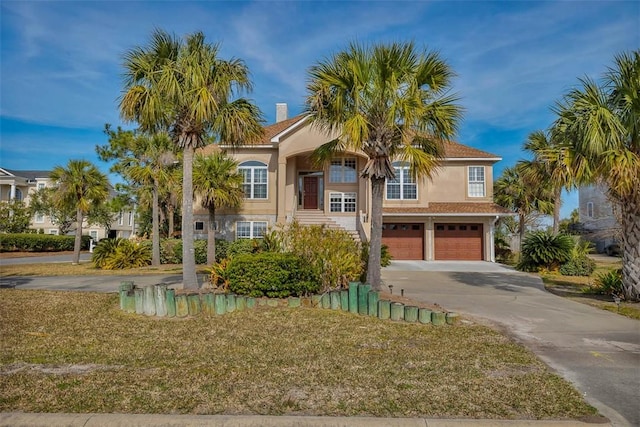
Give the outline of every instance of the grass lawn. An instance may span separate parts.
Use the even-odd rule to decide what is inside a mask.
[[[0,411],[228,414],[264,414],[456,417],[510,419],[560,419],[589,417],[596,413],[568,383],[555,374],[532,354],[494,330],[467,322],[454,326],[438,326],[397,323],[340,312],[315,309],[262,308],[210,318],[160,319],[128,314],[119,311],[117,295],[105,294],[12,290],[0,290]]]
[[[620,307],[615,304],[611,296],[605,295],[599,295],[586,292],[590,285],[594,284],[596,278],[601,274],[621,267],[621,261],[614,258],[608,259],[596,259],[596,269],[592,275],[588,277],[578,276],[564,276],[554,272],[550,272],[540,273],[546,289],[554,294],[602,309],[614,312],[635,319],[640,319],[640,304],[636,302],[621,302]]]

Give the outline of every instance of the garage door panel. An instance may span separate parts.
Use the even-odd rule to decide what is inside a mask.
[[[424,229],[423,224],[383,223],[382,239],[382,243],[388,247],[390,253],[394,259],[401,260],[420,260],[424,259]]]
[[[435,260],[483,260],[483,229],[482,224],[435,224],[434,240],[435,256]]]

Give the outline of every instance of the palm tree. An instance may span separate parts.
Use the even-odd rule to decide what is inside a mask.
[[[396,43],[365,46],[353,43],[346,50],[312,66],[309,72],[310,81],[307,87],[307,110],[314,124],[328,133],[339,131],[339,138],[319,148],[317,154],[321,157],[350,149],[363,152],[369,158],[360,176],[371,181],[371,233],[367,281],[376,289],[380,289],[382,221],[382,207],[385,181],[395,177],[392,161],[396,159],[408,162],[414,175],[431,177],[443,154],[444,142],[455,133],[461,110],[455,103],[456,98],[447,94],[453,73],[447,64],[436,52],[418,51],[412,43]]]
[[[585,158],[588,165],[588,179],[592,182],[605,184],[608,192],[608,196],[617,211],[622,229],[623,263],[622,278],[625,289],[625,296],[630,299],[640,299],[640,184],[640,101],[640,51],[618,54],[614,59],[615,64],[605,75],[600,85],[590,78],[580,79],[581,87],[569,91],[555,108],[558,118],[555,125],[567,135],[567,145]]]
[[[50,174],[50,178],[57,187],[57,191],[54,195],[54,203],[61,209],[74,207],[76,214],[76,228],[74,248],[73,263],[78,265],[80,256],[82,229],[82,225],[85,217],[93,205],[98,205],[106,201],[109,195],[109,183],[106,175],[100,172],[96,166],[85,160],[70,160],[65,168],[57,165]]]
[[[527,173],[528,163],[520,162],[514,167],[505,169],[500,177],[494,183],[494,201],[499,205],[511,210],[517,214],[519,222],[518,228],[520,247],[521,247],[526,231],[526,227],[536,213],[548,214],[552,212],[553,208],[553,194],[549,187],[543,182],[537,181],[531,173]]]
[[[244,195],[242,188],[243,176],[237,171],[237,162],[219,151],[208,156],[197,154],[194,161],[194,192],[200,196],[202,206],[208,209],[209,214],[207,240],[207,264],[212,265],[215,261],[215,213],[217,207],[238,208],[242,203]]]
[[[205,42],[205,34],[198,32],[189,35],[183,40],[160,30],[155,30],[147,46],[134,48],[125,54],[125,90],[120,102],[120,111],[124,120],[138,123],[141,130],[154,133],[160,130],[169,130],[175,145],[183,151],[182,235],[183,241],[183,284],[185,288],[198,288],[195,268],[193,222],[193,159],[195,149],[205,145],[208,137],[212,136],[228,144],[237,145],[257,140],[263,135],[261,114],[257,107],[244,98],[232,99],[237,93],[251,89],[248,69],[241,60],[223,60],[218,57],[219,47]]]
[[[536,131],[530,134],[523,148],[533,154],[533,160],[522,161],[519,166],[532,182],[542,183],[543,186],[549,186],[552,192],[554,204],[553,209],[553,233],[558,234],[560,223],[560,211],[562,203],[561,195],[563,189],[568,191],[574,188],[579,183],[578,179],[585,166],[582,157],[578,155],[566,145],[561,143],[563,135],[559,129],[553,129],[550,136],[543,131]]]

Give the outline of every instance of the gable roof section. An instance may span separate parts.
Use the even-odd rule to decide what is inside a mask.
[[[500,157],[490,153],[468,146],[452,141],[448,141],[445,145],[445,159],[467,159],[471,158],[493,160],[501,160]]]
[[[12,170],[4,168],[0,168],[0,169],[5,172],[9,174],[5,176],[10,176],[24,178],[30,180],[34,180],[38,178],[43,178],[48,179],[51,173],[51,170]]]
[[[494,203],[490,202],[430,202],[427,207],[386,207],[382,209],[384,215],[437,216],[485,216],[489,215],[492,216],[496,215],[500,216],[513,215],[513,212]]]

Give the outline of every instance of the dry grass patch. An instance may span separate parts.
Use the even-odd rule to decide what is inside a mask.
[[[567,382],[559,378],[529,352],[492,329],[472,324],[437,327],[393,322],[328,310],[308,309],[259,309],[210,318],[158,319],[121,313],[115,295],[60,292],[1,290],[0,333],[3,343],[0,353],[0,411],[231,414],[275,414],[455,417],[513,419],[576,418],[596,413]]]
[[[0,271],[0,277],[21,276],[80,276],[135,275],[162,274],[182,274],[182,265],[168,264],[164,264],[156,267],[150,266],[130,269],[106,270],[95,268],[91,262],[89,261],[74,265],[70,262],[3,265]],[[198,273],[204,273],[206,266],[199,266]]]

